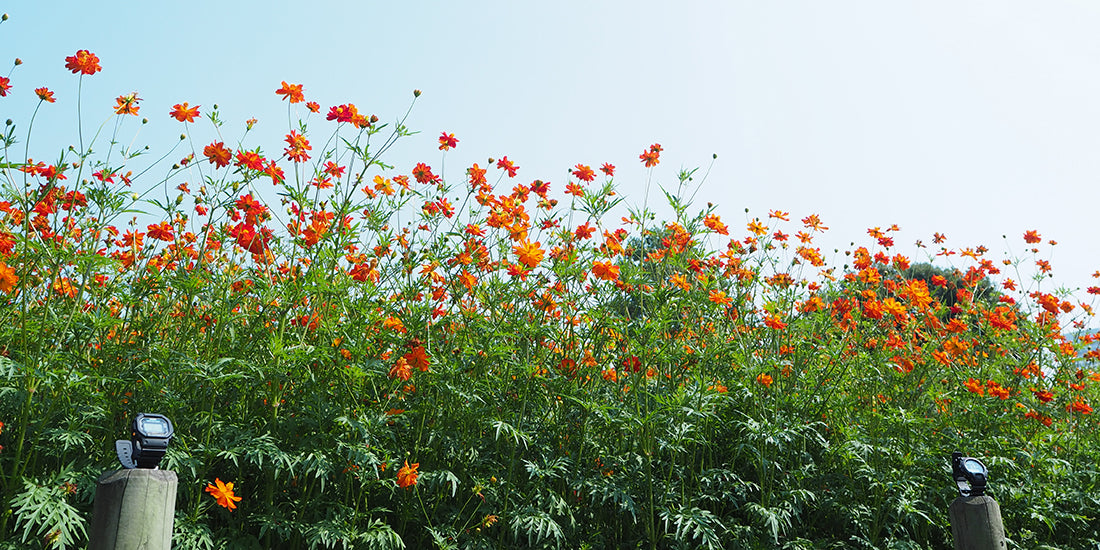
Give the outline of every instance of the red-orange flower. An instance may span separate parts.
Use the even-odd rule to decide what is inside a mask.
[[[148,237],[168,242],[174,241],[174,231],[172,226],[166,221],[163,221],[155,225],[148,225]]]
[[[236,161],[236,165],[258,171],[261,171],[265,168],[263,164],[264,160],[256,151],[241,151],[237,153]]]
[[[404,488],[408,488],[416,485],[417,481],[419,463],[415,463],[410,466],[406,460],[403,467],[397,472],[397,486]]]
[[[199,105],[190,108],[188,102],[184,102],[181,104],[177,104],[173,106],[173,110],[168,114],[180,122],[194,122],[194,118],[199,115]]]
[[[498,160],[496,164],[497,168],[502,169],[506,171],[509,177],[515,177],[517,173],[519,167],[517,166],[505,156]]]
[[[215,484],[209,484],[204,490],[211,494],[216,500],[218,504],[230,510],[237,508],[235,502],[240,502],[242,498],[234,495],[233,488],[234,482],[224,483],[216,477]]]
[[[43,101],[51,103],[55,103],[54,93],[45,87],[35,88],[36,95]]]
[[[541,261],[545,253],[540,247],[540,243],[536,242],[532,243],[528,241],[523,241],[517,246],[513,247],[513,250],[519,259],[521,263],[530,268],[536,267]]]
[[[1030,230],[1024,233],[1024,239],[1026,243],[1033,244],[1041,242],[1041,238],[1039,234],[1036,230]]]
[[[1067,405],[1067,410],[1073,412],[1078,412],[1084,414],[1091,414],[1093,408],[1084,401],[1080,399],[1078,399]]]
[[[1047,403],[1053,400],[1054,396],[1052,392],[1048,391],[1043,391],[1032,389],[1034,395],[1040,402]]]
[[[7,96],[8,92],[12,87],[10,84],[10,79],[5,76],[0,76],[0,97],[4,97]]]
[[[306,151],[312,150],[311,145],[304,135],[299,134],[292,129],[285,139],[289,147],[285,149],[286,157],[294,162],[304,162],[309,160],[310,156]]]
[[[124,114],[137,115],[140,108],[137,103],[142,100],[137,96],[137,92],[133,92],[129,94],[119,96],[116,100],[116,114]]]
[[[724,291],[716,290],[711,290],[709,293],[708,299],[714,303],[723,306],[727,306],[732,304],[732,300]]]
[[[283,95],[284,100],[289,99],[289,103],[298,103],[304,101],[303,85],[299,84],[289,84],[285,81],[281,81],[282,86],[276,90],[276,94]]]
[[[728,227],[723,223],[718,215],[710,214],[704,218],[704,225],[717,233],[723,235],[728,235]]]
[[[756,377],[756,381],[762,385],[766,387],[770,387],[773,382],[773,377],[765,373],[761,373]]]
[[[984,387],[980,381],[973,378],[971,378],[966,382],[964,383],[964,387],[970,392],[975,393],[979,395],[984,395]]]
[[[590,182],[595,179],[595,173],[588,165],[577,164],[572,171],[573,174],[579,181]]]
[[[326,119],[331,121],[335,119],[338,123],[351,122],[359,115],[355,105],[350,103],[331,107]]]
[[[642,153],[639,157],[647,168],[659,164],[659,158],[660,154],[663,149],[659,144],[652,144],[648,150]]]
[[[15,285],[18,281],[18,278],[15,274],[14,269],[3,262],[0,262],[0,291],[7,293],[9,293],[14,289]]]
[[[459,140],[455,137],[453,133],[442,132],[439,138],[439,150],[447,151],[452,148],[456,147]]]
[[[74,56],[66,57],[66,68],[70,70],[74,74],[80,73],[82,74],[91,75],[102,70],[97,56],[87,50],[78,50]]]
[[[782,330],[786,328],[787,324],[785,323],[775,315],[770,315],[765,318],[765,325],[770,328],[776,330]]]
[[[203,153],[208,159],[210,163],[215,164],[217,168],[227,167],[230,162],[232,155],[231,151],[224,146],[224,142],[215,142],[205,147]]]
[[[592,272],[595,276],[603,280],[613,281],[619,278],[620,267],[609,262],[601,262],[597,261],[593,263]]]
[[[404,356],[398,358],[398,359],[390,370],[388,374],[391,379],[399,379],[407,382],[411,377],[411,368],[408,362]]]
[[[417,182],[422,184],[433,183],[439,180],[439,177],[432,173],[432,170],[430,166],[424,163],[419,163],[413,168],[412,173]]]

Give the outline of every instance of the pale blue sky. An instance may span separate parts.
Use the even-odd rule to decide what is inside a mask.
[[[829,247],[868,242],[866,227],[899,224],[898,251],[919,258],[911,243],[941,231],[952,247],[987,245],[996,261],[1009,244],[1016,253],[1023,250],[1022,232],[1031,228],[1059,241],[1052,259],[1058,283],[1076,287],[1100,284],[1089,276],[1100,267],[1100,245],[1094,235],[1100,168],[1100,4],[1083,1],[772,1],[340,2],[212,1],[128,3],[26,0],[0,3],[12,19],[0,26],[0,61],[20,56],[25,63],[12,74],[13,94],[0,102],[0,117],[26,124],[38,85],[52,88],[60,100],[38,114],[31,157],[56,158],[58,147],[74,141],[76,79],[64,67],[64,57],[82,48],[98,53],[105,71],[85,80],[85,124],[94,127],[108,115],[117,95],[137,90],[150,122],[138,138],[156,148],[171,146],[182,127],[166,113],[181,101],[222,108],[227,141],[235,142],[244,118],[259,118],[255,143],[275,151],[286,128],[286,105],[273,93],[282,80],[304,84],[307,98],[328,106],[349,101],[387,121],[404,112],[414,87],[424,91],[408,123],[424,133],[397,146],[389,160],[405,173],[419,160],[439,166],[435,140],[441,131],[454,132],[461,142],[446,158],[447,176],[458,179],[467,165],[504,154],[520,165],[520,180],[549,179],[559,193],[574,163],[618,165],[617,185],[630,202],[642,202],[645,175],[637,155],[652,142],[665,146],[655,182],[672,186],[678,167],[708,166],[713,152],[719,157],[696,202],[716,202],[724,219],[742,235],[746,215],[766,217],[769,209],[790,211],[793,219],[817,213],[830,228]],[[201,124],[191,133],[200,141],[213,135]]]

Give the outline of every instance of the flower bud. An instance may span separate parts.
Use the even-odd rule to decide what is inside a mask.
[[[17,66],[22,64],[23,62],[20,58],[16,58],[14,62],[15,65]]]
[[[148,118],[144,118],[143,117],[142,122],[143,125],[148,123]]]
[[[180,139],[181,141],[186,139],[186,135],[184,134],[180,134]]]
[[[370,123],[373,124],[378,122],[379,118],[377,115],[371,115],[370,119]]]
[[[413,93],[414,97],[414,98],[418,98],[421,94],[421,91],[418,89],[414,89]],[[6,19],[6,15],[5,13],[5,17]]]
[[[5,13],[1,16],[0,17],[0,21],[6,21],[10,18],[9,17],[7,13]]]
[[[5,124],[6,126],[10,126],[13,124],[13,120],[9,118],[9,119],[6,120]]]

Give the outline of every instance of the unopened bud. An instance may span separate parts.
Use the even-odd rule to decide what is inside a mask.
[[[17,66],[22,64],[23,62],[20,58],[16,58],[14,62],[15,65]]]
[[[180,165],[178,164],[173,164],[172,167],[173,170],[178,170],[180,167]]]
[[[181,141],[186,139],[186,135],[184,134],[180,134],[180,139]]]
[[[142,120],[142,124],[147,124],[149,120],[147,119],[149,118],[143,118]]]
[[[6,120],[5,124],[6,126],[10,126],[13,124],[13,120],[9,118],[9,119]]]
[[[1,16],[0,17],[0,21],[6,21],[10,18],[9,17],[7,13],[5,13]]]
[[[378,122],[379,118],[377,115],[371,115],[370,119],[370,123],[373,124]]]
[[[414,89],[413,93],[414,97],[414,98],[418,98],[421,94],[421,91],[418,89]],[[5,17],[6,19],[6,15],[5,13]]]
[[[713,153],[712,155],[712,159],[717,159],[717,153]]]
[[[213,107],[214,110],[217,110],[218,109],[218,105],[216,104],[214,104]]]

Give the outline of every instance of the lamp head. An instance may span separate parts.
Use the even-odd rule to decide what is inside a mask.
[[[953,452],[952,457],[952,475],[961,496],[966,497],[984,495],[987,486],[988,476],[988,468],[978,459],[964,456],[959,452]]]
[[[120,440],[116,441],[116,452],[123,467],[128,469],[137,468],[155,469],[166,452],[174,431],[171,421],[163,415],[148,413],[138,413],[131,422],[131,437],[130,441]]]

